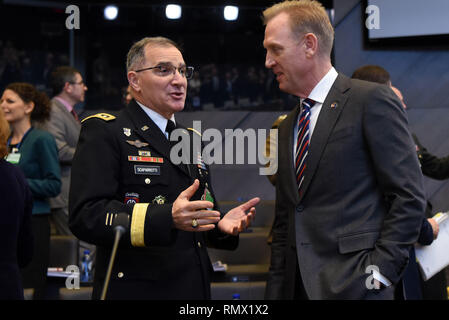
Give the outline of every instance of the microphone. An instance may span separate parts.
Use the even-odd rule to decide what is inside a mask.
[[[115,237],[112,251],[105,280],[101,296],[101,300],[105,300],[108,287],[117,250],[119,242],[121,237],[129,228],[129,215],[126,213],[120,213],[114,218],[112,226],[115,234]]]

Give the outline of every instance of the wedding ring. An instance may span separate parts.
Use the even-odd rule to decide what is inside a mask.
[[[192,224],[191,222],[192,228],[197,228],[198,227],[198,223],[197,219],[192,219]]]

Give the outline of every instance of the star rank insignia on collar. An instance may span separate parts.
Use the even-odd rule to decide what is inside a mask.
[[[142,142],[138,139],[134,141],[126,140],[127,143],[134,146],[138,148],[144,147],[149,145],[148,143]]]

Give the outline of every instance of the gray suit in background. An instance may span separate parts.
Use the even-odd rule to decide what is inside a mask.
[[[50,199],[51,207],[54,215],[54,219],[58,229],[64,229],[59,231],[64,234],[71,234],[71,233],[67,226],[68,212],[68,199],[72,161],[78,141],[81,125],[67,109],[58,99],[54,98],[51,101],[52,105],[51,116],[47,124],[47,129],[55,138],[58,149],[61,172],[61,176],[62,186],[60,195],[54,198]],[[61,227],[60,218],[65,219]]]
[[[266,294],[267,299],[292,299],[297,296],[298,285],[295,289],[299,270],[304,291],[310,299],[393,299],[394,286],[399,280],[408,262],[409,247],[416,242],[425,207],[422,177],[405,113],[398,99],[388,87],[348,78],[339,74],[323,104],[311,140],[301,197],[298,192],[293,159],[294,127],[298,120],[299,108],[294,109],[281,124],[279,130],[279,165],[276,188],[276,213],[273,230],[272,257]],[[392,282],[392,286],[372,290],[372,267],[377,267],[380,273]]]

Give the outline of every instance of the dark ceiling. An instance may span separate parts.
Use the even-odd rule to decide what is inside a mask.
[[[127,1],[123,0],[107,1],[97,1],[79,0],[77,1],[73,1],[74,4],[80,3],[85,4],[102,4],[100,5],[115,3],[115,4],[138,5],[165,5],[171,3],[175,4],[200,6],[203,5],[230,5],[258,7],[265,7],[281,1],[269,0],[235,0],[231,1],[219,0],[210,0],[206,1],[202,0],[162,1],[153,1],[137,0]],[[332,0],[317,0],[320,2],[327,8],[332,8]]]

